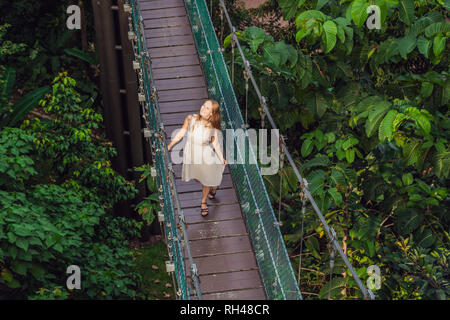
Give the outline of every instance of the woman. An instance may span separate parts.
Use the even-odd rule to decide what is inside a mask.
[[[194,179],[202,184],[201,216],[208,216],[207,197],[214,199],[216,191],[222,180],[222,176],[226,163],[222,150],[222,139],[220,110],[218,102],[210,99],[205,101],[200,110],[199,114],[190,114],[185,119],[182,128],[175,136],[168,146],[168,151],[184,137],[185,133],[188,132],[187,142],[183,150],[182,180],[187,181]]]

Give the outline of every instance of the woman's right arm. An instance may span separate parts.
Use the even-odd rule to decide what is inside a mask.
[[[168,148],[169,152],[171,148],[183,138],[186,132],[190,121],[192,117],[191,113],[190,115],[186,116],[186,117],[183,124],[181,128],[177,133],[174,138],[170,143],[168,146]]]

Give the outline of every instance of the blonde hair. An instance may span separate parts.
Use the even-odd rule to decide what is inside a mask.
[[[221,130],[221,118],[220,107],[219,103],[215,100],[211,99],[209,99],[205,101],[205,103],[209,101],[212,103],[212,111],[209,121],[212,127],[216,129]],[[200,114],[198,114],[196,119],[200,119]]]

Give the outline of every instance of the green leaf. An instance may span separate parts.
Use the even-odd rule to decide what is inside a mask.
[[[412,184],[412,183],[414,179],[412,174],[410,173],[405,173],[407,174],[403,174],[402,177],[403,184],[406,186]]]
[[[436,237],[433,234],[429,229],[425,229],[424,231],[420,233],[418,232],[416,235],[416,245],[426,249],[427,248],[428,248],[436,241]]]
[[[403,152],[404,158],[406,162],[406,165],[409,165],[416,164],[418,161],[422,152],[420,146],[421,146],[421,142],[417,140],[418,141],[413,141],[409,143],[405,143],[403,147]]]
[[[382,143],[387,137],[390,142],[392,139],[393,134],[394,130],[394,126],[393,124],[396,117],[398,113],[395,109],[389,111],[383,119],[380,124],[379,131],[379,139]]]
[[[326,18],[326,15],[320,11],[316,10],[309,10],[299,14],[296,18],[296,25],[298,29],[306,20],[312,19],[323,20],[327,19]]]
[[[340,277],[333,277],[331,281],[331,282],[326,283],[321,289],[318,296],[319,299],[328,299],[328,293],[330,293],[330,298],[338,299],[342,296],[340,292],[345,288],[345,285],[346,281],[344,278]]]
[[[296,33],[296,42],[300,42],[303,38],[310,34],[312,30],[312,28],[307,28],[309,29],[303,28]]]
[[[327,190],[329,191],[328,192],[332,197],[337,207],[338,206],[342,203],[342,195],[338,192],[337,188],[331,188]]]
[[[367,122],[366,120],[365,127],[366,133],[369,138],[374,134],[379,127],[379,125],[385,114],[386,114],[387,110],[391,105],[391,103],[387,101],[381,101],[377,103],[376,103],[374,108],[369,112],[369,116]]]
[[[321,259],[321,257],[319,253],[320,251],[319,243],[316,237],[312,236],[311,237],[310,236],[306,242],[305,240],[305,245],[307,248],[315,258],[320,259]]]
[[[303,142],[301,150],[302,157],[306,157],[312,152],[313,148],[314,145],[312,140],[311,140],[308,139]]]
[[[421,90],[420,95],[421,93],[422,97],[426,98],[430,96],[432,94],[434,85],[433,84],[433,83],[425,81],[426,82],[422,82]]]
[[[435,173],[437,177],[443,177],[448,178],[450,174],[450,152],[438,152],[433,158],[433,166],[434,164],[433,172]]]
[[[402,38],[398,41],[398,50],[403,59],[407,59],[407,55],[413,51],[416,46],[416,38],[413,36],[409,35]]]
[[[344,176],[342,172],[333,168],[332,170],[331,177],[332,181],[336,184],[334,185],[345,185],[346,181]]]
[[[369,257],[373,257],[375,254],[375,245],[374,241],[368,240],[366,242],[365,240],[366,249],[367,247],[367,252]]]
[[[427,59],[429,56],[429,50],[431,46],[432,42],[429,40],[421,36],[422,37],[419,37],[417,41],[417,45],[419,52],[425,56]]]
[[[6,67],[3,74],[2,75],[3,80],[4,78],[4,83],[1,88],[0,92],[0,96],[1,98],[6,100],[6,102],[9,102],[12,92],[13,86],[15,81],[15,77],[16,73],[14,69],[10,67]]]
[[[351,5],[351,15],[354,22],[358,27],[360,27],[364,24],[368,17],[367,8],[370,4],[365,0],[354,0]]]
[[[428,27],[425,28],[425,35],[429,38],[439,33],[444,33],[450,32],[450,23],[446,22],[438,22],[430,24]]]
[[[333,21],[329,20],[323,24],[323,28],[325,37],[326,45],[326,53],[328,53],[333,49],[336,44],[336,40],[337,30],[336,24]]]
[[[330,162],[327,156],[317,156],[316,157],[308,161],[301,166],[302,170],[303,170],[315,167],[319,167],[321,166],[326,167],[328,166]]]
[[[401,235],[405,235],[416,230],[420,225],[424,219],[426,217],[425,216],[416,212],[415,209],[411,208],[407,208],[405,209],[401,209],[397,210],[397,214],[398,220],[396,223],[397,228]]]
[[[28,249],[28,242],[27,240],[22,238],[18,238],[16,244],[19,248],[21,248],[25,251],[29,250]]]
[[[13,112],[10,116],[6,124],[2,123],[4,125],[12,126],[16,126],[23,118],[26,114],[37,106],[39,101],[41,100],[45,93],[49,92],[49,88],[50,87],[47,86],[37,89],[26,95],[12,106]]]
[[[256,27],[253,26],[251,27],[246,28],[244,33],[247,39],[251,49],[253,53],[255,53],[260,45],[264,42],[266,34],[266,33],[263,29]]]
[[[33,264],[30,269],[31,273],[35,279],[39,280],[43,280],[44,278],[45,273],[45,269],[39,265],[37,264]]]
[[[316,8],[314,9],[318,10],[321,10],[322,7],[327,4],[330,0],[318,0],[317,3]]]
[[[72,56],[77,58],[90,64],[95,66],[96,64],[97,66],[97,60],[95,54],[86,52],[77,48],[67,48],[63,50],[65,51],[65,53]]]
[[[317,93],[315,94],[314,105],[314,111],[316,115],[320,118],[323,116],[326,111],[328,107],[327,102],[325,98],[322,94]]]
[[[345,156],[348,163],[350,163],[350,164],[354,162],[355,156],[355,150],[353,149],[349,149],[345,150]]]
[[[446,37],[441,34],[439,34],[435,36],[433,40],[433,52],[436,57],[440,55],[444,50],[446,43]]]
[[[414,0],[400,0],[399,3],[399,16],[400,20],[409,26],[412,22],[414,17],[414,11],[415,7],[414,4]]]

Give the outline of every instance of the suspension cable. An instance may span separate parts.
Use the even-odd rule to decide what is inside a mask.
[[[303,193],[303,188],[308,186],[308,182],[304,178],[304,184],[302,184],[302,190],[300,193],[300,197],[302,200],[302,208],[301,213],[302,211],[301,224],[300,243],[299,258],[299,262],[298,281],[298,285],[300,288],[301,278],[301,271],[303,250],[304,232],[304,221],[306,210],[306,196],[304,192]]]

